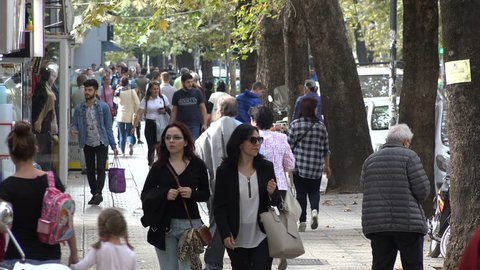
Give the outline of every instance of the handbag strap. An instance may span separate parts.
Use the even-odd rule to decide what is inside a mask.
[[[112,163],[112,168],[119,168],[121,167],[120,160],[118,156],[119,155],[115,156],[114,157]]]
[[[169,163],[167,163],[167,167],[170,171],[175,179],[178,186],[179,187],[181,186],[179,180],[178,175],[175,171],[171,164]],[[184,198],[180,196],[182,200],[187,216],[188,217],[191,228],[194,228],[192,222],[188,209],[187,205]]]
[[[292,146],[292,151],[293,151],[301,140],[311,131],[316,123],[317,122],[314,122],[305,133],[301,134],[303,135],[297,139]]]

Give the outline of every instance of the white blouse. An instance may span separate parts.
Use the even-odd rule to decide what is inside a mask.
[[[141,101],[140,105],[140,109],[145,110],[145,107],[147,107],[145,119],[156,120],[159,115],[158,110],[165,107],[169,105],[169,101],[167,97],[163,94],[163,100],[161,97],[157,96],[156,98],[152,98],[148,100],[148,106],[146,106],[145,98]]]
[[[256,170],[252,175],[253,176],[248,177],[239,172],[239,194],[240,199],[239,206],[240,210],[239,221],[239,232],[235,241],[235,247],[246,248],[253,248],[258,246],[266,237],[266,236],[260,229],[258,222],[259,194],[258,181]]]

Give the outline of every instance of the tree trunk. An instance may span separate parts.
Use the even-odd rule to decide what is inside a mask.
[[[449,99],[448,124],[451,158],[450,162],[451,182],[450,198],[452,211],[450,237],[444,269],[455,269],[463,251],[469,239],[480,222],[480,182],[478,176],[480,169],[480,126],[478,122],[480,115],[480,71],[479,67],[480,61],[480,8],[480,1],[470,1],[440,0],[443,34],[444,58],[446,65],[449,61],[470,60],[471,82],[452,83],[447,69],[447,91]],[[464,70],[470,74],[469,69]]]
[[[329,139],[331,154],[331,164],[332,176],[329,180],[327,189],[342,192],[359,192],[359,177],[364,160],[372,153],[372,149],[366,117],[366,112],[352,51],[346,36],[346,30],[341,9],[338,1],[320,0],[302,0],[299,5],[300,16],[305,19],[310,46],[314,60],[315,69],[319,77],[323,108],[327,129],[329,133]]]
[[[299,95],[303,94],[303,87],[304,81],[309,77],[308,48],[308,43],[307,34],[305,28],[305,24],[301,16],[296,11],[298,5],[301,0],[291,0],[286,3],[284,18],[284,31],[283,29],[285,52],[285,84],[289,92],[289,111],[288,116],[291,117],[296,99]]]
[[[412,149],[420,156],[424,168],[430,180],[431,192],[430,196],[423,204],[426,216],[429,217],[433,214],[433,196],[435,192],[434,165],[435,141],[435,108],[438,73],[438,2],[429,0],[403,0],[404,13],[403,34],[403,51],[405,66],[403,84],[400,100],[400,110],[399,122],[408,124],[415,135],[412,144]]]
[[[202,82],[204,85],[207,81],[208,82],[214,83],[214,78],[212,69],[213,65],[213,62],[210,60],[205,60],[202,56],[201,58],[201,62],[202,78]]]
[[[240,92],[243,93],[246,89],[250,89],[252,85],[255,81],[256,80],[257,58],[257,53],[258,52],[254,51],[248,55],[246,59],[241,59],[239,60],[240,66]]]
[[[273,97],[273,92],[274,88],[285,84],[285,58],[283,42],[283,14],[274,19],[265,17],[261,20],[260,26],[261,28],[260,43],[258,53],[257,69],[256,80],[263,83],[267,89],[263,97],[264,101],[269,94]]]

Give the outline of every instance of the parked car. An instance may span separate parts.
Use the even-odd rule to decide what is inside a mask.
[[[436,185],[436,192],[442,186],[447,170],[450,157],[449,144],[447,125],[447,119],[448,105],[446,97],[444,92],[438,90],[437,93],[436,107],[435,122],[435,147],[434,174],[434,178]]]

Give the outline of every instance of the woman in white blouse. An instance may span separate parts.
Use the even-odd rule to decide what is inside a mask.
[[[168,98],[160,93],[160,84],[156,80],[149,83],[145,96],[140,103],[140,105],[136,115],[133,127],[130,132],[134,135],[135,129],[143,115],[145,118],[145,136],[148,148],[148,165],[151,166],[154,160],[155,147],[160,137],[158,134],[162,134],[163,131],[168,124],[169,120],[169,116],[166,109],[169,104]]]

